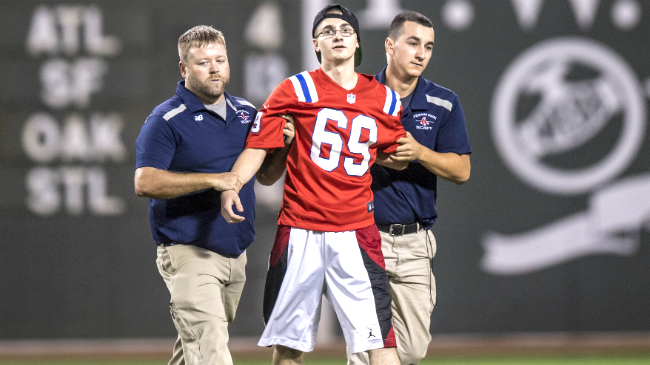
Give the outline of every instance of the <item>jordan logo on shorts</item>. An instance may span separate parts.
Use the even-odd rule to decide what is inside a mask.
[[[372,329],[370,329],[370,332],[368,338],[372,337],[376,337],[376,336],[372,334]]]

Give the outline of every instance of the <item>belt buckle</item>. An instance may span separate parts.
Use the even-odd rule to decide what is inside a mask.
[[[402,235],[404,234],[406,226],[401,224],[391,224],[389,231],[389,233],[391,236],[395,236]],[[394,233],[394,228],[398,228],[398,231],[400,226],[401,228],[401,232],[397,233]]]

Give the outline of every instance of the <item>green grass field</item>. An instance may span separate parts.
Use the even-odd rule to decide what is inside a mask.
[[[650,365],[650,354],[640,355],[609,355],[589,355],[553,356],[549,355],[539,356],[480,356],[427,358],[419,364],[423,365],[495,365],[499,364],[508,365],[612,365]],[[60,360],[54,361],[40,360],[26,361],[16,361],[0,360],[0,365],[164,365],[166,361],[96,361],[78,360],[64,361]],[[345,364],[346,360],[342,358],[312,358],[306,357],[304,365],[316,365]],[[271,363],[270,359],[244,359],[234,358],[234,365],[267,365]]]

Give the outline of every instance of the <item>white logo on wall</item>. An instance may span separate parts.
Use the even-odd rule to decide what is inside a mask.
[[[505,71],[495,91],[492,106],[492,130],[496,148],[509,169],[524,182],[546,194],[569,195],[593,192],[588,211],[575,214],[533,231],[510,236],[493,233],[487,234],[484,243],[486,253],[482,264],[486,271],[498,274],[517,274],[541,269],[583,255],[594,253],[633,254],[638,246],[638,234],[643,225],[650,226],[650,174],[643,174],[613,184],[609,183],[626,169],[636,156],[644,139],[646,124],[645,100],[635,74],[623,59],[612,50],[592,40],[576,38],[560,38],[541,43],[521,54]],[[550,162],[583,148],[590,148],[588,143],[605,133],[610,133],[616,123],[620,124],[617,140],[612,143],[612,148],[596,161],[591,161],[582,166],[562,167]],[[534,105],[526,109],[522,107],[523,99]]]
[[[573,194],[586,192],[611,179],[625,169],[636,155],[642,142],[645,128],[645,101],[635,75],[623,59],[611,50],[593,41],[570,38],[544,42],[523,53],[507,68],[497,87],[493,101],[492,116],[493,137],[501,156],[515,174],[528,184],[545,192],[557,194]],[[545,157],[564,153],[587,143],[602,130],[619,112],[623,119],[623,127],[617,143],[607,156],[595,164],[572,170],[560,169],[544,163]],[[517,120],[517,105],[522,95],[539,95],[539,103],[524,119]],[[596,77],[573,81],[566,79],[575,65],[588,68],[598,73]]]

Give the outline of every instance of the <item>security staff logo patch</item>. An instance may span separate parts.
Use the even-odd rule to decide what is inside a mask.
[[[427,119],[428,118],[437,119],[436,116],[426,113],[418,113],[413,116],[416,121],[416,129],[423,130],[431,130],[434,128],[430,125],[434,123],[434,122]]]
[[[246,124],[251,123],[249,112],[245,110],[241,110],[237,112],[237,115],[240,117],[241,121],[242,124]]]

